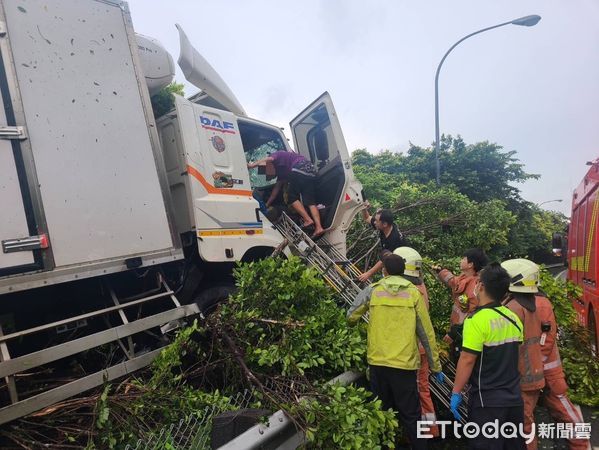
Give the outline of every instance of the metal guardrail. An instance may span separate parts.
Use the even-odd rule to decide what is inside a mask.
[[[254,399],[251,392],[246,390],[231,398],[227,404],[213,405],[193,415],[188,416],[176,422],[166,426],[156,432],[139,439],[134,445],[130,444],[125,447],[125,450],[162,450],[166,449],[179,450],[192,450],[211,449],[211,444],[212,422],[214,417],[226,411],[243,409],[248,407]]]
[[[294,429],[293,423],[283,411],[279,410],[270,416],[265,424],[261,423],[251,428],[234,439],[225,445],[220,447],[219,450],[247,450],[262,449],[266,450],[273,449],[294,449],[305,442],[303,431]],[[331,384],[338,383],[342,385],[348,385],[358,380],[364,374],[354,371],[348,371],[334,378],[327,383]]]
[[[140,438],[136,443],[127,445],[124,450],[190,450],[211,449],[211,438],[213,419],[218,415],[226,411],[247,409],[253,400],[251,392],[246,390],[230,399],[227,404],[213,405],[198,413],[184,418],[179,421],[166,426],[156,432]],[[295,449],[304,442],[304,436],[302,432],[295,429],[294,425],[284,411],[280,410],[269,416],[265,423],[258,424],[241,434],[223,446],[219,447],[219,450],[285,449]],[[363,376],[361,372],[348,371],[329,381],[330,384],[335,383],[346,385],[353,383]]]

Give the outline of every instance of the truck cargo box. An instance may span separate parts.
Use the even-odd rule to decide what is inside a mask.
[[[148,93],[140,67],[135,38],[127,5],[119,1],[37,0],[2,0],[0,14],[0,94],[4,107],[0,109],[0,238],[0,294],[55,283],[74,280],[182,258],[179,240],[172,225],[171,202]]]

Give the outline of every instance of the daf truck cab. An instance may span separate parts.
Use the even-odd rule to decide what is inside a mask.
[[[246,260],[267,255],[282,242],[282,238],[270,222],[277,217],[263,214],[256,198],[267,198],[277,178],[247,167],[248,162],[260,159],[276,151],[293,151],[281,129],[258,120],[249,118],[237,99],[218,74],[191,45],[183,30],[179,28],[181,47],[179,63],[187,79],[203,91],[189,100],[179,96],[175,99],[175,109],[159,119],[157,125],[164,155],[169,184],[175,205],[177,230],[182,236],[194,232],[200,256],[204,261],[219,262]],[[290,122],[290,126],[296,151],[312,162],[317,171],[316,182],[316,195],[328,243],[345,255],[345,233],[357,211],[363,206],[361,185],[353,174],[350,157],[336,112],[329,94],[325,92]],[[284,198],[280,198],[279,207],[284,209]]]

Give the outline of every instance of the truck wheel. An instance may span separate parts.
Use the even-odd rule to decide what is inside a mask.
[[[223,284],[221,285],[213,286],[203,290],[198,294],[194,301],[199,307],[202,313],[206,315],[212,313],[218,304],[223,301],[227,300],[230,295],[234,293],[236,289],[234,285],[230,284]]]

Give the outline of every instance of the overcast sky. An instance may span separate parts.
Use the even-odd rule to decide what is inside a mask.
[[[363,0],[236,0],[215,2],[184,0],[129,0],[135,31],[157,38],[177,60],[180,46],[174,23],[180,23],[194,46],[222,76],[250,116],[284,128],[289,138],[288,122],[326,89],[333,98],[349,149],[406,151],[410,142],[424,147],[434,142],[434,74],[441,57],[455,41],[476,30],[530,14],[542,15],[542,20],[532,28],[509,25],[472,37],[458,46],[446,60],[440,75],[440,132],[462,136],[468,144],[487,139],[517,153],[528,172],[543,175],[540,180],[520,185],[525,198],[536,203],[563,198],[563,203],[550,203],[543,206],[570,214],[571,193],[587,170],[585,162],[599,157],[599,3],[595,0],[506,0],[491,2],[476,0],[429,1]],[[186,96],[195,92],[195,88],[186,86]],[[179,70],[176,81],[185,81]]]

